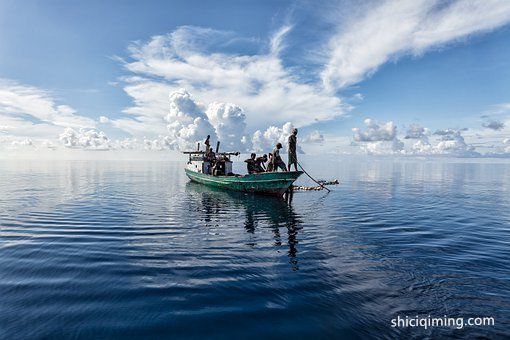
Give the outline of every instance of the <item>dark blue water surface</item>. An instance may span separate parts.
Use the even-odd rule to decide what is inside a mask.
[[[60,337],[71,338],[112,337],[145,338],[249,338],[272,337],[325,338],[466,337],[483,336],[500,338],[510,335],[510,163],[504,162],[368,159],[302,162],[317,177],[342,181],[332,192],[297,192],[288,200],[219,191],[188,182],[181,163],[165,162],[45,161],[3,161],[0,165],[0,337],[7,339]],[[452,328],[391,328],[391,318],[412,316],[495,317],[495,326]]]

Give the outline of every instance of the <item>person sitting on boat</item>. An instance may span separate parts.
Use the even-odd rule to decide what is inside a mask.
[[[297,137],[298,129],[294,128],[291,135],[289,136],[288,141],[288,171],[292,170],[291,169],[291,165],[294,164],[295,171],[298,171],[297,164],[297,156],[296,152],[297,146]]]
[[[245,161],[247,164],[247,168],[248,174],[252,174],[257,172],[256,169],[256,155],[255,153],[251,153],[250,158],[245,160]]]
[[[274,172],[278,172],[278,168],[282,169],[285,173],[287,170],[286,166],[281,157],[279,152],[283,147],[281,143],[277,143],[275,148],[273,149],[272,156],[273,165],[272,169]]]
[[[257,173],[266,172],[265,164],[268,160],[268,158],[266,154],[264,154],[264,155],[255,159],[255,170]]]
[[[211,169],[211,173],[213,176],[224,175],[225,165],[225,161],[222,156],[220,156],[215,159]]]

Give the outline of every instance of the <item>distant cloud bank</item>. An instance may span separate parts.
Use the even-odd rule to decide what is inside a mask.
[[[466,129],[459,130],[455,129],[446,129],[438,130],[433,133],[428,129],[418,124],[413,124],[409,126],[401,141],[396,126],[393,122],[377,123],[371,119],[365,119],[365,129],[359,128],[353,128],[353,145],[358,147],[361,152],[373,155],[393,155],[416,156],[442,156],[465,157],[481,157],[485,156],[496,157],[510,157],[510,148],[506,147],[499,147],[494,151],[483,154],[477,151],[475,146],[467,142],[462,134]],[[500,144],[506,145],[509,139],[503,139]]]

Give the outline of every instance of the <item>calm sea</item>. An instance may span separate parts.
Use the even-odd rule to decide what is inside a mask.
[[[188,182],[181,163],[168,162],[44,161],[1,161],[0,166],[0,339],[43,338],[242,338],[326,338],[465,337],[486,336],[492,338],[510,336],[510,163],[504,161],[379,159],[373,158],[332,160],[306,159],[302,164],[319,178],[341,180],[332,192],[297,192],[286,200],[214,190]],[[495,326],[426,328],[392,328],[392,318],[435,317],[494,317]]]

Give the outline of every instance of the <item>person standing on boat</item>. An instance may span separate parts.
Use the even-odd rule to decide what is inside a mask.
[[[210,135],[207,135],[207,137],[204,143],[206,147],[206,151],[205,149],[206,155],[209,151],[210,147]]]
[[[247,168],[248,174],[251,174],[256,173],[256,155],[255,153],[251,153],[250,158],[245,160],[245,161],[247,164]]]
[[[295,171],[298,171],[297,164],[297,155],[296,151],[297,147],[297,137],[298,129],[294,128],[291,135],[289,136],[288,141],[288,171],[291,171],[291,165],[294,164]]]
[[[273,149],[272,156],[273,166],[272,168],[274,172],[277,172],[279,168],[283,170],[284,172],[288,170],[287,169],[286,166],[281,157],[279,152],[283,147],[281,143],[277,143],[275,148]]]
[[[273,164],[274,166],[273,162],[272,153],[268,153],[269,160],[267,166],[266,171],[268,172],[272,172],[273,170]]]

